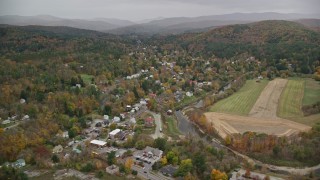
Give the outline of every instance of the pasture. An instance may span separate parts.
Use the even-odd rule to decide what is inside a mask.
[[[315,104],[315,103],[320,101],[320,82],[313,79],[307,78],[309,79],[305,79],[305,85],[304,96],[302,102],[303,105],[308,105]]]
[[[213,109],[221,112],[216,112],[206,113],[207,119],[212,122],[215,128],[221,137],[225,137],[229,134],[242,133],[249,131],[272,134],[279,136],[289,136],[293,134],[296,134],[302,131],[308,131],[312,127],[308,126],[318,121],[319,115],[315,115],[307,117],[304,117],[300,109],[304,93],[305,84],[303,79],[292,79],[288,80],[284,79],[275,79],[270,82],[266,81],[258,87],[255,81],[247,81],[246,85],[237,93],[222,101],[217,103],[219,105],[213,107]],[[231,107],[234,109],[229,109],[225,107]]]
[[[268,83],[270,81],[264,80],[263,80],[259,83],[254,80],[247,80],[245,84],[240,90],[229,97],[220,101],[219,101],[208,109],[212,112],[217,112],[233,114],[242,115],[248,115],[253,106],[263,90]]]
[[[320,83],[310,78],[306,79],[296,78],[294,79],[290,79],[286,87],[281,96],[278,108],[278,116],[284,118],[300,123],[312,126],[316,123],[320,121],[320,114],[316,114],[304,117],[302,112],[300,108],[303,105],[308,105],[313,104],[320,101]]]
[[[290,79],[281,95],[278,107],[278,111],[277,115],[280,117],[285,118],[299,117],[303,117],[303,114],[301,110],[302,101],[304,93],[304,80],[302,79]]]

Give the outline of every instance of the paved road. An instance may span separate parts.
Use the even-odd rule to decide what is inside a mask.
[[[173,180],[173,178],[168,177],[161,175],[163,174],[158,174],[151,171],[151,169],[147,169],[147,166],[144,170],[143,168],[139,166],[134,165],[133,164],[132,169],[137,171],[138,172],[138,176],[144,179],[157,180]]]
[[[4,130],[8,130],[17,126],[22,122],[20,120],[19,122],[15,122],[13,125],[3,128]]]
[[[162,125],[161,116],[160,114],[157,114],[151,111],[147,110],[146,112],[152,114],[155,120],[156,127],[155,132],[155,133],[150,136],[153,136],[151,137],[155,139],[161,137],[162,137],[165,135],[159,130],[162,129]]]

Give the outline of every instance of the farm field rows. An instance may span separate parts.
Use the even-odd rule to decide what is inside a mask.
[[[269,82],[265,80],[265,84],[257,94],[258,89],[254,88],[254,80],[248,83],[238,92],[229,97],[209,109],[215,111],[206,113],[207,119],[213,123],[216,129],[222,137],[234,133],[243,133],[247,131],[251,131],[270,134],[274,134],[280,136],[286,136],[300,132],[309,130],[313,124],[320,122],[320,114],[304,117],[301,108],[304,95],[304,90],[310,88],[310,83],[312,86],[311,90],[316,91],[320,89],[316,89],[313,82],[305,83],[306,79],[297,78],[288,80],[284,79],[276,79]],[[248,110],[240,106],[247,106]],[[250,114],[246,113],[250,111]],[[251,100],[246,100],[247,98]]]
[[[320,121],[320,114],[316,114],[304,117],[302,112],[300,108],[303,105],[308,105],[313,104],[320,101],[320,83],[312,79],[308,78],[309,79],[290,79],[288,83],[286,88],[282,94],[279,104],[278,111],[278,116],[284,118],[300,123],[312,126],[316,123]]]
[[[302,101],[304,93],[304,80],[300,79],[292,79],[288,81],[288,82],[285,89],[284,90],[281,95],[278,108],[278,116],[283,118],[302,117],[303,117],[303,114],[301,110]]]
[[[253,106],[263,90],[268,83],[270,81],[264,80],[263,80],[259,83],[254,80],[247,80],[245,84],[240,90],[229,97],[218,102],[211,107],[210,106],[210,111],[213,112],[217,112],[233,114],[242,115],[248,115]]]
[[[305,87],[303,101],[302,100],[303,105],[310,105],[320,101],[320,82],[309,78],[307,79],[305,79]]]
[[[252,108],[249,114],[250,117],[253,117],[266,119],[273,120],[278,119],[277,114],[278,103],[283,91],[285,88],[288,81],[289,80],[283,79],[276,79],[271,81],[270,81],[265,88],[264,88],[259,97]]]

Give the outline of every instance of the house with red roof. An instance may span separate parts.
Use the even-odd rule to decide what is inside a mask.
[[[150,116],[146,118],[145,119],[145,127],[153,127],[154,125],[154,118]]]

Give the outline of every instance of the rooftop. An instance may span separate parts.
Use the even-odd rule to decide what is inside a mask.
[[[116,129],[112,131],[108,134],[110,135],[114,135],[118,134],[121,130],[120,129]]]
[[[107,142],[99,140],[93,140],[89,143],[96,145],[103,146],[107,144]]]

